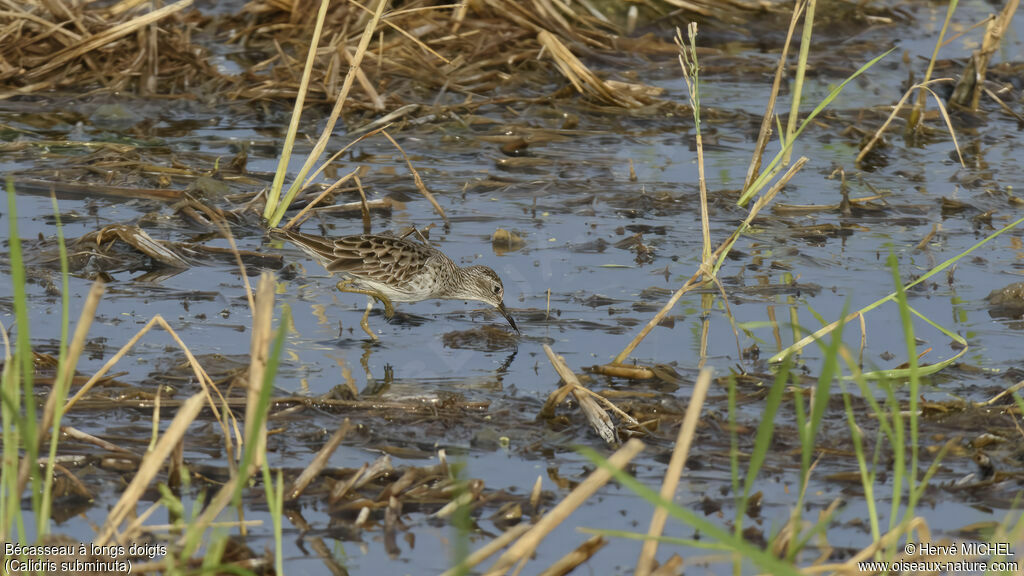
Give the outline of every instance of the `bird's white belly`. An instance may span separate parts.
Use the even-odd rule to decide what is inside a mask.
[[[421,274],[412,278],[411,281],[399,286],[392,285],[365,279],[358,279],[356,283],[359,287],[378,292],[394,302],[416,302],[435,297],[434,295],[437,282],[428,275]]]

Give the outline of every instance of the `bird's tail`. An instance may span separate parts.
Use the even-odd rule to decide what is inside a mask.
[[[268,230],[268,235],[272,238],[286,240],[298,247],[315,259],[321,262],[330,261],[334,255],[334,243],[330,239],[315,235],[308,234],[280,228],[272,228]]]

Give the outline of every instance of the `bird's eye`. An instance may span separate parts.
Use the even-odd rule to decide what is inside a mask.
[[[500,294],[501,290],[502,290],[501,286],[497,285],[493,285],[493,291],[495,295]]]

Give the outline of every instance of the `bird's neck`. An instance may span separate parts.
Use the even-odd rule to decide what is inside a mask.
[[[473,299],[468,294],[465,287],[468,287],[472,280],[471,274],[464,268],[459,266],[453,262],[449,262],[442,270],[442,278],[438,279],[443,282],[443,276],[448,274],[451,281],[447,283],[454,290],[443,297],[446,299],[460,300],[467,299]]]

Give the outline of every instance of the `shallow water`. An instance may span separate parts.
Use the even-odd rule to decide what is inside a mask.
[[[602,109],[575,97],[482,108],[474,116],[403,127],[394,134],[451,220],[446,228],[414,186],[402,157],[382,138],[362,142],[353,154],[371,171],[362,179],[370,199],[391,196],[405,207],[373,218],[374,232],[435,225],[429,240],[460,264],[487,264],[498,272],[523,336],[510,344],[452,347],[452,332],[506,327],[500,315],[473,302],[435,301],[401,305],[391,322],[376,310],[369,320],[381,341],[371,346],[358,326],[364,298],[337,292],[322,267],[294,247],[270,242],[253,226],[233,230],[240,248],[279,254],[299,267],[280,282],[277,304],[289,306],[294,324],[276,385],[282,395],[322,396],[346,380],[385,399],[487,401],[489,415],[445,421],[352,414],[362,432],[333,456],[330,466],[355,468],[391,445],[416,449],[421,456],[403,463],[426,466],[440,447],[466,461],[465,477],[481,478],[489,489],[527,491],[539,475],[557,500],[568,492],[551,481],[550,472],[579,481],[590,465],[570,449],[578,443],[604,450],[575,408],[559,408],[571,423],[564,430],[533,419],[559,381],[540,346],[547,343],[576,370],[610,361],[698,266],[700,243],[693,119],[679,106],[654,107],[631,113]],[[895,44],[895,52],[850,85],[825,116],[800,137],[794,152],[811,160],[775,200],[788,205],[840,203],[839,168],[844,169],[852,199],[885,191],[887,208],[873,215],[842,216],[837,209],[785,214],[766,209],[720,273],[733,317],[742,325],[788,319],[790,302],[798,307],[801,326],[817,328],[811,309],[829,322],[894,290],[886,255],[896,253],[905,283],[1022,215],[1009,196],[1024,183],[1019,126],[989,101],[978,118],[954,113],[954,124],[968,167],[961,167],[938,116],[927,122],[937,132],[923,146],[910,146],[897,130],[863,170],[853,165],[859,138],[842,131],[867,116],[872,128],[902,93],[908,71],[900,56],[905,50],[919,79],[945,8],[917,6],[909,20],[848,35],[821,35],[821,57],[805,95],[813,103],[865,61]],[[248,170],[260,180],[274,170],[289,111],[283,105],[266,114],[241,102],[148,101],[124,97],[47,96],[0,102],[0,123],[20,132],[4,139],[30,143],[51,139],[127,143],[154,165],[169,165],[171,157],[208,171],[249,145]],[[155,281],[143,276],[153,268],[114,270],[78,371],[92,374],[152,316],[162,314],[195,353],[238,359],[248,355],[250,317],[241,273],[229,261],[199,265]],[[961,362],[981,370],[949,369],[923,383],[925,399],[983,401],[1021,378],[1020,325],[988,314],[988,292],[1021,279],[1024,230],[1012,230],[909,294],[911,306],[966,339],[970,347]],[[776,57],[742,44],[704,59],[705,155],[713,243],[722,242],[746,214],[733,203],[744,178]],[[389,558],[378,531],[368,530],[358,545],[333,537],[334,520],[314,504],[302,510],[305,519],[353,573],[436,573],[450,566],[455,529],[422,513],[409,512],[398,558]],[[701,299],[691,292],[630,356],[643,364],[671,364],[684,380],[681,385],[593,378],[592,388],[652,392],[676,413],[684,408],[700,361]],[[978,472],[965,443],[947,458],[919,512],[938,535],[1006,513],[1020,486],[1011,476],[979,492],[942,488]],[[837,451],[822,460],[809,490],[807,509],[816,513],[838,496],[848,503],[828,533],[831,545],[859,549],[870,543],[870,533],[850,523],[866,515],[860,485],[828,481],[827,475],[855,470],[840,402],[835,402],[820,443]],[[675,501],[697,511],[708,498],[732,519],[725,387],[714,385],[691,457],[703,463],[688,470]],[[145,222],[153,238],[184,241],[199,235],[160,202],[60,195],[64,234],[73,239],[108,224]],[[533,565],[545,567],[582,540],[575,527],[645,530],[648,506],[619,487],[607,487],[542,546]],[[791,402],[780,417],[779,448],[757,488],[765,493],[760,527],[769,533],[787,520],[798,493],[799,460],[780,449],[797,447]],[[706,364],[720,377],[732,370],[767,373],[766,358],[778,351],[770,326],[739,331],[739,347],[760,346],[760,360],[742,358],[720,298],[711,310]],[[271,466],[303,468],[344,413],[307,408],[300,417],[284,419],[270,445]],[[155,330],[116,369],[120,381],[152,391],[182,358],[169,337]],[[865,369],[897,367],[907,360],[897,309],[889,304],[866,315]],[[88,150],[12,146],[0,160],[4,172],[57,182]],[[685,104],[686,92],[674,56],[660,61],[622,60],[608,75],[628,75],[663,88],[665,101]],[[49,351],[59,334],[59,301],[38,281],[29,283],[33,343]],[[150,412],[123,408],[100,416],[93,410],[67,415],[67,423],[103,437],[126,425],[146,438]],[[20,235],[26,241],[55,234],[49,197],[21,193],[17,195]],[[659,486],[675,430],[661,429],[634,472],[645,484]],[[294,542],[312,536],[285,522],[288,573],[320,573],[322,561]],[[593,573],[630,573],[639,548],[631,541],[611,539]],[[966,443],[988,429],[934,419],[923,422],[924,452],[959,433]],[[920,321],[914,323],[923,362],[935,363],[956,353],[944,334]],[[362,232],[359,216],[311,219],[302,230],[338,235]],[[58,530],[87,539],[106,515],[101,505],[64,521]],[[497,228],[512,230],[526,241],[521,249],[499,255],[489,241]],[[1019,18],[996,59],[1020,63],[1023,27]],[[135,112],[127,127],[96,115],[102,105],[116,104]],[[957,16],[958,29],[987,15],[987,3],[965,3]],[[9,266],[4,261],[0,298],[3,324],[11,326]],[[70,278],[73,318],[90,288],[88,278]],[[762,402],[741,403],[739,424],[756,429]],[[636,250],[615,245],[639,232],[653,255],[639,263]],[[993,448],[998,470],[1020,472],[1010,447]],[[797,226],[844,225],[843,235],[797,235]],[[192,454],[195,463],[224,464],[215,444]],[[533,141],[519,158],[507,155],[500,146],[515,137]],[[807,347],[799,365],[816,378],[821,354]],[[800,292],[753,289],[780,286],[787,271],[799,280]],[[30,254],[31,278],[60,278]],[[196,389],[188,379],[174,383],[170,395],[184,398]],[[323,110],[304,116],[302,130],[315,135]],[[273,544],[268,532],[257,531],[249,542],[254,551]],[[970,42],[944,48],[942,55],[962,61]],[[965,211],[943,214],[942,198],[965,202]],[[693,538],[693,530],[670,523],[665,535]],[[338,149],[353,138],[339,127],[329,149]],[[845,341],[856,351],[860,329],[848,326]],[[884,525],[888,523],[887,487],[879,495]],[[255,191],[253,184],[228,183],[232,192]],[[924,248],[914,248],[938,224],[941,229]],[[117,496],[111,485],[101,492],[100,502]],[[358,129],[367,119],[349,118],[348,129]],[[1019,88],[1009,106],[1022,112]],[[508,436],[507,450],[488,439]],[[567,116],[579,120],[575,128],[563,129]],[[991,224],[974,217],[992,209]],[[339,165],[340,175],[358,164]]]

